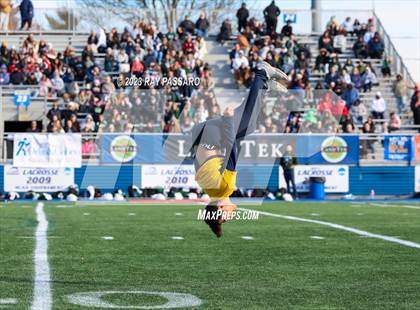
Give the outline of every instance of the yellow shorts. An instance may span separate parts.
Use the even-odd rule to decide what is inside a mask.
[[[220,169],[224,162],[224,157],[216,157],[208,160],[202,165],[196,173],[195,179],[205,193],[209,195],[212,200],[219,200],[230,197],[234,190],[236,183],[236,178],[237,172],[225,169],[222,175],[220,172]]]

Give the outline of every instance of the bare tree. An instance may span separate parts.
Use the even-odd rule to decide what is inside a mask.
[[[45,17],[51,29],[64,30],[71,30],[76,29],[78,24],[79,24],[79,18],[74,16],[74,11],[70,9],[66,8],[61,8],[56,11],[56,16],[45,14]]]

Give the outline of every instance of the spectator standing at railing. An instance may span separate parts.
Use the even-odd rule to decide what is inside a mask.
[[[399,73],[396,77],[396,80],[393,87],[393,90],[397,100],[397,104],[398,112],[400,115],[404,109],[405,103],[405,98],[407,97],[408,93],[408,87],[407,83],[402,77]]]
[[[200,16],[197,20],[195,25],[196,31],[198,36],[205,38],[208,36],[208,32],[210,25],[209,21],[206,16],[204,12],[202,12],[201,11]]]
[[[382,97],[380,92],[377,92],[375,98],[376,99],[373,99],[371,106],[371,113],[373,118],[376,119],[384,119],[384,114],[386,110],[387,106],[386,102],[385,101]]]
[[[13,8],[11,2],[11,0],[0,0],[0,31],[8,31],[9,20],[10,18],[10,13],[12,12]]]
[[[413,113],[414,123],[416,125],[420,125],[420,83],[417,83],[413,94],[411,98],[411,109]],[[419,131],[420,133],[420,128]]]
[[[265,8],[263,12],[265,18],[267,29],[267,33],[270,34],[276,32],[277,27],[278,17],[281,12],[280,10],[276,5],[274,0],[270,3],[270,5]]]
[[[391,132],[399,130],[401,127],[401,120],[399,116],[394,112],[391,112],[390,115],[390,119],[388,125],[388,132],[391,133]]]
[[[19,7],[21,18],[21,24],[20,31],[21,29],[22,31],[27,24],[27,31],[31,28],[34,15],[34,8],[33,4],[31,0],[22,0],[22,1]]]
[[[246,28],[248,20],[249,14],[249,12],[246,6],[246,3],[242,3],[241,8],[237,10],[236,16],[238,20],[238,32],[240,32],[244,29]]]
[[[38,127],[37,121],[31,121],[31,125],[30,126],[26,131],[26,132],[31,133],[39,133],[41,131]]]

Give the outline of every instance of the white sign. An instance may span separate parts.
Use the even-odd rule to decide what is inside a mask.
[[[152,188],[156,187],[169,188],[173,187],[190,188],[197,188],[199,187],[195,180],[195,170],[193,165],[143,165],[141,169],[141,188]]]
[[[342,165],[298,165],[294,167],[294,178],[297,190],[297,192],[309,192],[309,177],[325,177],[326,180],[325,185],[325,193],[345,193],[349,191],[349,167]]]
[[[414,185],[414,191],[417,192],[415,193],[420,192],[420,166],[415,166],[415,170]]]
[[[74,168],[29,168],[15,167],[7,164],[4,168],[4,190],[7,192],[25,192],[29,191],[42,192],[57,192],[65,189],[74,183]]]
[[[79,168],[82,164],[82,151],[81,147],[82,143],[80,134],[44,134],[22,133],[18,133],[14,135],[14,147],[13,166],[18,167],[66,167]]]

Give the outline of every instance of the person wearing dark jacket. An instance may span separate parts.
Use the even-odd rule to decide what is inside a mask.
[[[280,161],[280,166],[281,166],[283,170],[283,174],[285,179],[287,188],[287,192],[292,194],[295,199],[297,195],[296,187],[294,179],[294,167],[297,163],[297,159],[296,158],[293,154],[293,149],[291,145],[288,145],[285,152],[281,158]]]
[[[281,33],[282,35],[287,37],[291,37],[293,33],[293,29],[291,25],[291,21],[289,20],[287,20],[286,25],[282,27]]]
[[[201,37],[206,38],[208,34],[208,30],[210,26],[210,24],[207,18],[204,13],[201,13],[199,18],[196,22],[195,27],[196,27],[197,35]]]
[[[19,7],[21,18],[21,25],[20,30],[23,30],[27,23],[28,27],[28,31],[30,29],[32,25],[32,21],[34,14],[34,9],[33,4],[31,0],[23,0],[20,5]]]
[[[238,20],[238,32],[241,32],[246,26],[248,21],[249,13],[248,9],[246,8],[246,4],[244,3],[242,3],[241,7],[237,12],[236,16]]]
[[[217,37],[217,41],[221,43],[222,45],[227,40],[229,40],[232,35],[232,27],[231,23],[229,19],[225,19],[227,20],[224,20],[220,29],[220,32]]]
[[[184,32],[189,33],[193,35],[195,30],[195,26],[193,22],[191,21],[189,16],[187,15],[186,15],[184,20],[178,26],[182,28]]]
[[[276,31],[277,25],[277,19],[281,12],[279,8],[276,5],[274,0],[273,0],[270,5],[265,8],[263,12],[266,23],[267,29],[267,33],[271,34],[272,33]]]
[[[417,83],[415,88],[414,93],[411,98],[411,109],[413,113],[414,123],[416,125],[420,125],[420,83]],[[420,128],[419,131],[420,133]]]

